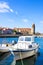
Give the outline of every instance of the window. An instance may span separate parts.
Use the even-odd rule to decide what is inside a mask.
[[[24,41],[24,38],[19,38],[19,41]]]
[[[26,37],[25,40],[26,41],[31,41],[31,38],[30,37]]]

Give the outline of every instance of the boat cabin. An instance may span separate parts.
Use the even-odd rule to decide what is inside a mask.
[[[18,40],[18,44],[20,42],[29,42],[27,43],[31,42],[34,42],[34,36],[20,36]]]

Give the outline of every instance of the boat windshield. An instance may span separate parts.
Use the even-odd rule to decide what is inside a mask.
[[[24,38],[22,37],[18,39],[20,40],[18,41],[24,41]]]
[[[31,41],[31,38],[30,37],[26,37],[25,40],[26,41]]]

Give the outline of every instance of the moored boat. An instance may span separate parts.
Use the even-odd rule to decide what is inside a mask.
[[[7,52],[9,52],[9,48],[10,48],[12,44],[6,44],[8,43],[4,44],[0,44],[0,53]]]
[[[20,36],[18,40],[17,45],[16,43],[13,47],[12,45],[12,49],[15,55],[15,59],[18,60],[22,58],[23,59],[34,55],[38,52],[39,46],[39,44],[35,43],[34,40],[34,36]]]
[[[15,60],[23,59],[34,55],[38,52],[39,46],[39,44],[35,43],[34,40],[34,36],[20,36],[18,40],[17,44],[0,44],[0,53],[6,52],[4,53],[9,52],[11,52],[13,54],[14,52],[15,56]]]

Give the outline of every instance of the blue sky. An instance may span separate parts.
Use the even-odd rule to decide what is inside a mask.
[[[27,27],[31,28],[32,24],[35,23],[36,27],[36,32],[40,32],[43,33],[43,0],[0,0],[0,27],[8,27],[12,28],[17,27],[25,27],[29,28]]]

